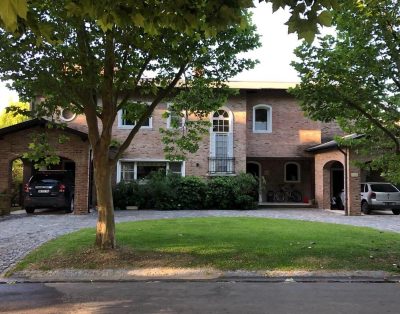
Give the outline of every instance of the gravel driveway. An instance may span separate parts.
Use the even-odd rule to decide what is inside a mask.
[[[10,267],[32,250],[48,240],[52,239],[64,234],[87,227],[95,227],[97,218],[97,213],[79,216],[43,211],[33,215],[28,215],[22,212],[18,212],[6,217],[0,218],[0,276]],[[213,210],[191,211],[187,210],[175,211],[155,211],[151,210],[135,211],[120,211],[116,212],[116,222],[169,218],[192,217],[222,216],[237,217],[257,217],[280,218],[314,221],[362,226],[370,227],[386,231],[400,232],[400,216],[396,216],[389,214],[345,217],[342,213],[337,213],[328,210],[310,209],[267,209],[263,210],[238,211],[230,210]]]

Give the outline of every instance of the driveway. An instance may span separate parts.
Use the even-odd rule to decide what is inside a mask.
[[[4,218],[0,218],[0,274],[4,273],[5,271],[28,253],[43,243],[62,235],[87,227],[95,227],[97,218],[97,212],[86,215],[77,216],[75,215],[66,215],[55,212],[47,212],[43,211],[33,215],[28,215],[21,212],[18,212]],[[347,217],[340,213],[336,213],[332,211],[315,209],[267,209],[263,210],[236,211],[234,210],[204,210],[192,211],[188,210],[170,211],[156,211],[152,210],[132,211],[116,211],[116,222],[170,218],[193,217],[207,217],[211,216],[220,217],[256,217],[269,218],[292,219],[333,223],[370,227],[385,231],[389,231],[400,232],[400,216],[396,216],[389,214]]]

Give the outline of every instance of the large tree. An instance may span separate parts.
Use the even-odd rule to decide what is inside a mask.
[[[95,6],[92,1],[81,1],[89,5],[83,15],[79,2],[64,0],[55,5],[53,1],[29,1],[30,11],[38,22],[38,29],[24,28],[22,23],[17,33],[0,32],[0,75],[2,79],[13,80],[13,86],[26,101],[40,95],[45,99],[36,105],[39,115],[50,115],[60,107],[69,108],[86,116],[89,139],[93,153],[94,175],[99,213],[98,217],[96,243],[100,248],[115,248],[114,214],[112,200],[111,177],[117,161],[125,149],[129,146],[142,125],[161,101],[167,99],[173,102],[176,96],[176,111],[187,110],[189,116],[194,116],[193,121],[188,121],[186,130],[175,143],[182,149],[192,151],[197,147],[193,141],[198,139],[199,124],[209,111],[217,109],[225,99],[224,82],[241,71],[254,65],[253,61],[238,57],[239,53],[258,47],[259,43],[246,11],[239,7],[231,12],[217,5],[216,1],[210,1],[209,6],[203,1],[188,2],[165,2],[155,1],[137,2],[124,6],[125,1],[97,1]],[[121,145],[115,158],[110,159],[108,153],[112,138],[112,127],[119,110],[123,110],[128,119],[137,123]],[[223,21],[224,14],[234,14],[239,24],[225,23],[225,27],[214,25],[216,15]],[[110,13],[110,20],[97,18]],[[176,149],[176,145],[169,145],[169,152]],[[168,19],[176,21],[168,26]],[[146,28],[140,25],[147,22]]]
[[[86,115],[90,143],[92,148],[99,216],[97,227],[96,244],[103,248],[115,248],[114,214],[111,193],[111,173],[117,160],[132,141],[143,123],[162,100],[176,97],[174,110],[179,114],[183,108],[196,119],[187,123],[187,131],[176,141],[170,139],[179,133],[165,132],[166,153],[175,156],[178,149],[193,151],[204,127],[200,122],[208,112],[219,106],[227,94],[223,89],[225,81],[241,71],[252,67],[254,62],[238,57],[239,53],[258,47],[258,40],[245,9],[253,6],[253,0],[164,1],[158,0],[143,1],[89,0],[4,0],[0,9],[0,79],[12,79],[14,87],[23,99],[29,100],[41,94],[46,99],[36,107],[40,115],[49,115],[58,108],[65,107]],[[266,0],[273,3],[273,8],[289,7],[291,15],[288,25],[291,32],[298,30],[299,36],[311,40],[318,31],[316,26],[329,24],[331,14],[326,10],[337,6],[337,0],[312,1]],[[119,110],[127,112],[127,119],[137,121],[135,126],[120,147],[115,159],[108,159],[108,151],[111,141],[112,126]],[[132,97],[139,97],[142,101],[146,97],[151,100],[150,107]]]
[[[400,183],[400,36],[400,2],[391,0],[352,0],[344,3],[334,17],[334,22],[338,36],[326,36],[313,45],[305,44],[298,48],[296,53],[300,61],[293,63],[301,78],[301,83],[293,92],[301,101],[302,107],[311,118],[324,121],[336,120],[346,132],[364,134],[364,138],[342,144],[352,145],[361,152],[374,157],[370,167],[382,170],[382,174],[390,180]]]

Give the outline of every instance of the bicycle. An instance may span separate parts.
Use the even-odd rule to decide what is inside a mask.
[[[274,201],[277,202],[301,202],[302,200],[302,195],[300,191],[296,190],[293,189],[293,186],[289,187],[285,185],[281,185],[283,186],[280,186],[280,190],[275,192],[274,195]]]

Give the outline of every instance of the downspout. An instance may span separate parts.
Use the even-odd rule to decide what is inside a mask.
[[[346,151],[340,148],[340,146],[338,146],[338,150],[344,155],[344,161],[345,159],[344,166],[344,184],[345,208],[345,216],[349,216],[348,199],[348,177],[347,173],[348,165],[348,150],[346,147]]]

